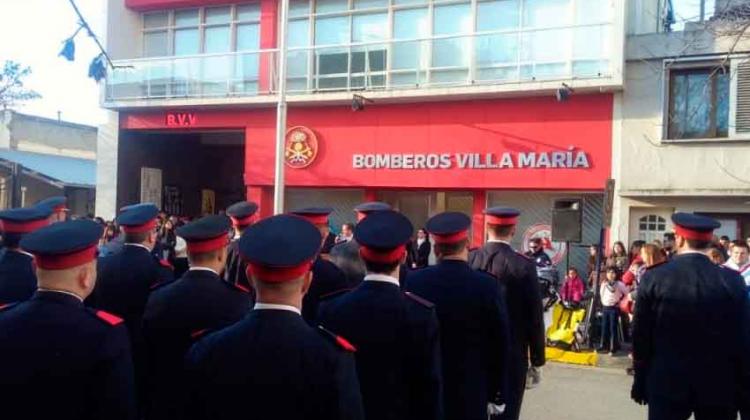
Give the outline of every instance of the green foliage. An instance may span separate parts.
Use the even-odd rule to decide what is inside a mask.
[[[21,64],[7,59],[4,64],[0,73],[0,109],[7,109],[12,107],[21,102],[29,100],[36,99],[41,97],[38,93],[30,89],[24,87],[23,79],[31,74],[31,67],[22,67]]]

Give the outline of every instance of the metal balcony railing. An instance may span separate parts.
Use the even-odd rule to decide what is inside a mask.
[[[467,35],[436,36],[432,38],[293,48],[288,48],[288,94],[302,94],[336,91],[378,91],[413,88],[452,87],[537,81],[604,78],[612,76],[610,23],[603,23],[536,30],[483,32]],[[151,99],[244,97],[275,94],[276,88],[278,50],[255,51],[115,61],[116,67],[106,80],[106,101],[146,100]]]

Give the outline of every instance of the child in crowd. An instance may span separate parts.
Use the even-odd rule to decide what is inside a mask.
[[[563,302],[570,302],[575,304],[579,304],[583,298],[585,286],[583,281],[580,277],[576,268],[571,267],[568,271],[565,281],[560,291],[560,297]]]
[[[620,273],[616,266],[608,266],[606,272],[606,281],[601,284],[600,289],[600,294],[602,306],[602,324],[601,343],[599,351],[609,351],[610,356],[619,351],[619,340],[617,327],[619,320],[619,303],[624,296],[629,292],[627,287],[620,280]]]

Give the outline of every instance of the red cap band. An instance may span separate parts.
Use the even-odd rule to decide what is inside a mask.
[[[362,212],[358,211],[356,214],[358,223],[359,222],[363,220],[363,219],[367,217],[368,213],[366,212]]]
[[[518,216],[511,216],[505,217],[488,214],[485,215],[487,223],[494,225],[517,225]]]
[[[263,282],[277,283],[296,279],[302,276],[311,270],[313,261],[308,261],[300,265],[292,267],[285,267],[281,268],[277,267],[269,267],[251,263],[248,263],[246,274],[248,278],[254,277]]]
[[[240,218],[234,217],[230,217],[233,225],[235,227],[245,227],[253,224],[255,220],[255,214]]]
[[[125,233],[139,233],[148,232],[154,229],[157,225],[157,219],[152,219],[144,224],[138,225],[122,225],[122,228]]]
[[[402,245],[394,249],[387,251],[382,251],[364,246],[360,246],[360,253],[363,259],[371,262],[382,263],[392,263],[400,260],[404,255],[406,251],[405,245]]]
[[[679,225],[675,225],[675,234],[680,236],[686,239],[694,240],[698,240],[709,241],[713,239],[713,231],[697,231],[689,229]]]
[[[295,214],[305,219],[311,223],[317,225],[327,225],[328,223],[328,215],[326,214]]]
[[[97,257],[98,249],[96,244],[85,249],[67,254],[57,255],[49,255],[35,254],[35,262],[39,268],[49,270],[60,270],[75,267],[92,261]]]
[[[459,242],[468,238],[468,231],[464,230],[456,233],[451,234],[443,235],[432,234],[433,240],[436,244],[451,243],[455,243]]]
[[[20,234],[32,232],[49,224],[49,218],[43,218],[45,219],[34,220],[26,222],[14,222],[6,220],[0,221],[0,225],[2,226],[2,231],[6,233],[20,233]]]
[[[227,246],[228,242],[228,234],[223,234],[218,237],[200,241],[192,240],[188,241],[186,238],[187,249],[188,253],[202,253],[209,252],[220,249]]]
[[[65,204],[61,204],[54,207],[53,208],[53,212],[56,212],[54,213],[61,212],[69,210],[68,209]]]

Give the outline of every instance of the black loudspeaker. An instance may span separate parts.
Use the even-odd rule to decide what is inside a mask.
[[[553,210],[551,231],[552,240],[559,242],[581,242],[582,238],[582,209],[583,203],[581,199],[559,199],[554,201]]]

